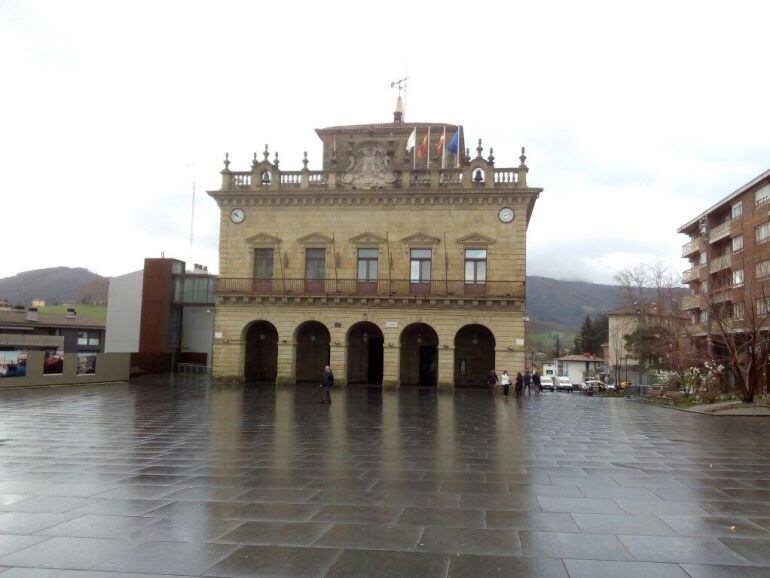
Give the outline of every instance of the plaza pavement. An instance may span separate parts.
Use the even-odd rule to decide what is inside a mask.
[[[332,406],[318,405],[311,387],[211,385],[203,378],[148,377],[131,384],[0,392],[0,578],[183,576],[475,577],[495,576],[560,577],[770,577],[770,419],[702,416],[623,400],[548,393],[522,400],[494,398],[487,392],[462,390],[447,394],[413,387],[387,393],[373,388],[334,389]]]

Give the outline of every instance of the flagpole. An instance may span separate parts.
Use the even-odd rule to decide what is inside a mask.
[[[431,146],[430,141],[430,126],[428,128],[427,139],[427,143],[426,164],[426,169],[430,169],[430,150]]]
[[[443,129],[442,140],[442,151],[441,168],[444,169],[446,168],[446,145],[447,147],[446,138],[446,128],[444,125]]]
[[[413,170],[416,170],[417,147],[418,138],[417,137],[417,131],[416,126],[414,130],[415,132],[415,138],[413,150]]]
[[[456,151],[455,155],[456,157],[456,168],[459,168],[460,165],[459,160],[460,153],[461,147],[461,132],[462,126],[460,125],[457,130],[458,130],[458,139]]]

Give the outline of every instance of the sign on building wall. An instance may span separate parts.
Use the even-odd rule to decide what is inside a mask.
[[[27,351],[0,351],[0,378],[7,377],[22,377],[26,375],[27,355]]]
[[[92,375],[96,373],[96,353],[84,352],[78,352],[77,360],[78,358],[76,375]]]
[[[44,362],[43,371],[44,375],[59,375],[63,373],[64,356],[62,350],[46,350],[44,353]]]
[[[385,323],[386,328],[397,328],[398,326],[398,322],[396,321],[390,321],[390,320]]]

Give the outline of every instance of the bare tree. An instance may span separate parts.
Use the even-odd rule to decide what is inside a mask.
[[[715,363],[723,365],[733,378],[735,387],[744,402],[751,403],[756,395],[762,392],[761,378],[768,370],[768,356],[770,352],[770,289],[764,281],[756,279],[754,275],[745,275],[743,287],[732,287],[732,278],[727,274],[718,277],[711,290],[703,295],[705,307],[709,312],[709,320],[706,324],[706,343],[704,349],[708,357]],[[700,340],[705,341],[701,335]]]

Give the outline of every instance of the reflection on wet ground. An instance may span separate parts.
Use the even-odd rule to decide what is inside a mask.
[[[621,400],[546,393],[521,400],[495,398],[485,391],[458,390],[453,394],[415,387],[387,393],[375,388],[334,389],[332,406],[317,404],[317,389],[302,386],[280,389],[262,385],[211,385],[203,378],[146,377],[133,384],[0,392],[0,577],[7,578],[138,576],[475,576],[770,576],[770,419],[703,416]]]

